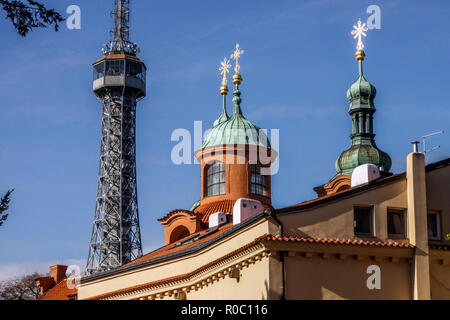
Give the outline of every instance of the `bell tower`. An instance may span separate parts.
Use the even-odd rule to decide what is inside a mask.
[[[142,255],[142,250],[138,208],[136,166],[136,110],[137,102],[146,96],[146,66],[136,55],[139,51],[136,44],[129,41],[129,19],[130,15],[129,0],[115,0],[112,14],[114,19],[113,38],[103,50],[103,56],[93,64],[93,91],[102,104],[102,125],[98,184],[94,217],[87,264],[87,273],[90,274],[115,268],[134,260]]]
[[[350,87],[347,92],[347,97],[350,103],[348,112],[352,119],[351,146],[339,156],[335,163],[336,175],[325,185],[314,188],[319,197],[327,195],[350,188],[351,186],[351,176],[355,168],[364,164],[375,164],[379,169],[381,175],[390,175],[389,171],[391,167],[391,159],[389,155],[377,147],[375,140],[375,135],[373,127],[374,112],[376,112],[374,101],[376,94],[376,88],[366,80],[363,73],[363,62],[366,56],[364,50],[364,45],[362,41],[362,36],[366,36],[367,27],[359,20],[352,33],[358,39],[355,57],[358,62],[359,72],[358,78]]]

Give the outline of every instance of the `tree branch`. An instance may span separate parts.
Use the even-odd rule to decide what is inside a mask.
[[[65,20],[60,14],[53,9],[47,9],[45,6],[38,2],[33,0],[27,0],[29,5],[27,5],[23,2],[19,0],[0,0],[0,4],[6,13],[6,18],[10,20],[19,34],[24,37],[35,28],[45,28],[50,25],[54,25],[55,31],[59,31],[59,23]]]

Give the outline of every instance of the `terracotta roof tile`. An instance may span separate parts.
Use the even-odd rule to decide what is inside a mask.
[[[219,201],[197,207],[194,211],[197,214],[201,214],[202,216],[201,218],[202,222],[207,223],[209,222],[209,218],[211,214],[218,212],[220,212],[232,214],[234,205],[235,204],[235,200],[221,200],[223,201]],[[271,206],[263,204],[264,209],[273,210],[275,209]]]
[[[129,263],[124,265],[125,266],[131,265],[163,256],[169,254],[188,249],[196,246],[202,243],[210,240],[220,235],[229,229],[233,227],[232,223],[230,223],[220,227],[217,231],[198,240],[194,242],[176,247],[176,243],[182,242],[187,239],[195,235],[204,235],[208,230],[201,231],[196,234],[192,234],[184,238],[179,240],[175,243],[172,243],[155,250],[137,259],[136,259]]]
[[[163,222],[168,220],[169,218],[177,213],[185,213],[192,216],[196,216],[195,215],[192,211],[181,209],[177,209],[173,210],[168,213],[163,217],[157,220],[160,222]]]
[[[67,286],[67,279],[64,279],[52,288],[47,291],[40,299],[41,300],[69,300],[69,297],[77,294],[78,290],[75,288],[70,290]]]
[[[177,281],[188,279],[198,273],[206,269],[215,264],[227,259],[232,256],[253,246],[259,242],[255,240],[219,258],[206,264],[191,272],[167,278],[138,285],[114,291],[104,294],[92,297],[86,300],[95,300],[107,298],[119,294],[130,293],[136,290],[140,290],[150,288],[154,286],[172,282]]]
[[[349,239],[334,239],[320,238],[298,237],[282,237],[270,235],[266,235],[259,239],[261,240],[269,241],[290,242],[308,243],[323,244],[351,245],[362,246],[390,247],[403,248],[414,248],[414,245],[408,243],[404,243],[388,241],[369,241]]]

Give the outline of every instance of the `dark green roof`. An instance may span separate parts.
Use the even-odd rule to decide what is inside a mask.
[[[352,118],[352,122],[351,147],[342,153],[338,158],[335,165],[336,173],[335,177],[343,175],[351,175],[356,167],[365,164],[374,164],[383,172],[388,173],[391,167],[392,162],[390,156],[386,153],[378,148],[375,142],[375,135],[373,129],[373,115],[376,111],[374,103],[374,99],[376,96],[376,88],[365,79],[362,69],[362,61],[359,61],[359,77],[350,87],[347,92],[347,97],[350,103],[348,112]]]
[[[233,103],[234,107],[232,116],[228,118],[226,115],[226,111],[223,111],[221,117],[214,122],[214,126],[205,137],[203,141],[202,148],[224,145],[234,145],[238,144],[243,145],[250,145],[259,146],[267,148],[271,148],[270,142],[267,137],[267,136],[257,125],[246,119],[242,113],[240,105],[241,101],[240,95],[241,95],[240,91],[236,89],[233,94]]]

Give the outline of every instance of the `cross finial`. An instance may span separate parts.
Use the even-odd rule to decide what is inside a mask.
[[[368,31],[368,28],[367,28],[365,23],[361,23],[361,21],[359,18],[357,25],[355,25],[352,27],[355,29],[351,31],[351,34],[354,35],[354,39],[358,38],[357,46],[356,47],[357,51],[360,51],[364,49],[364,45],[362,41],[362,36],[366,37],[368,35],[364,32]]]
[[[220,89],[220,93],[224,96],[226,96],[228,93],[227,80],[227,73],[229,73],[229,69],[231,68],[230,61],[225,57],[223,61],[221,62],[221,66],[218,68],[222,76],[223,74],[222,84]]]
[[[235,74],[239,74],[240,68],[239,62],[239,58],[244,54],[244,51],[240,49],[239,44],[236,44],[236,48],[235,51],[231,54],[230,58],[234,60],[235,60],[235,66],[234,71],[235,69]]]
[[[225,57],[223,61],[222,60],[221,65],[219,68],[220,74],[223,75],[222,84],[222,85],[226,85],[227,83],[227,77],[226,79],[228,72],[229,74],[229,69],[231,68],[230,61]]]

